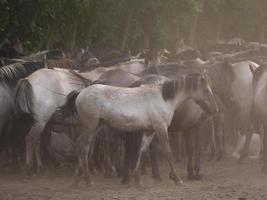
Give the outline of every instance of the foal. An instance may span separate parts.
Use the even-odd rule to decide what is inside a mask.
[[[172,120],[173,115],[176,109],[187,99],[192,98],[195,102],[201,106],[212,108],[212,110],[217,111],[217,106],[214,100],[212,92],[205,76],[198,73],[180,76],[175,80],[166,82],[162,85],[146,85],[135,88],[125,88],[102,85],[98,84],[90,86],[80,92],[77,96],[75,104],[77,113],[82,124],[81,133],[76,141],[78,156],[78,167],[76,171],[77,179],[77,183],[82,172],[86,183],[90,183],[88,167],[88,156],[93,137],[98,127],[102,122],[106,123],[112,127],[122,131],[142,131],[153,134],[149,136],[150,140],[144,140],[139,156],[139,162],[143,152],[149,144],[154,134],[157,134],[167,158],[170,168],[170,178],[176,183],[183,181],[177,176],[172,157],[167,130]],[[138,170],[138,162],[136,168],[137,172]]]

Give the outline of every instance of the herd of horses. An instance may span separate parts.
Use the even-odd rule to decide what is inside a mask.
[[[204,145],[209,147],[210,159],[222,160],[226,153],[227,142],[234,139],[236,133],[246,135],[246,141],[240,159],[245,158],[248,154],[250,139],[253,132],[261,133],[263,172],[267,173],[267,85],[267,65],[264,61],[265,45],[252,43],[244,45],[231,43],[217,44],[217,46],[231,48],[226,52],[219,48],[209,52],[210,57],[204,61],[199,58],[199,52],[193,49],[186,49],[172,54],[165,50],[138,50],[134,57],[130,52],[124,53],[113,51],[97,57],[87,49],[83,49],[70,55],[60,50],[43,51],[29,56],[23,56],[20,48],[11,48],[2,51],[0,78],[1,101],[0,124],[1,150],[5,150],[16,164],[20,157],[23,161],[25,153],[27,175],[42,172],[46,155],[56,162],[66,162],[71,159],[77,162],[75,185],[83,178],[87,185],[91,183],[90,173],[103,169],[108,177],[115,170],[123,176],[122,183],[128,183],[133,176],[138,185],[142,168],[147,161],[148,154],[154,178],[160,179],[158,160],[163,157],[167,159],[170,169],[169,177],[176,183],[183,182],[177,174],[173,156],[178,156],[186,149],[188,180],[198,180],[202,179],[201,166],[201,157]]]

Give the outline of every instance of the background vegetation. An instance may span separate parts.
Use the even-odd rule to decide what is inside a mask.
[[[0,0],[0,42],[9,36],[15,34],[19,36],[27,52],[35,51],[48,48],[56,41],[63,41],[67,48],[99,45],[109,45],[118,49],[133,48],[162,47],[172,50],[183,38],[187,44],[200,48],[203,48],[208,40],[223,39],[229,39],[235,37],[240,37],[246,40],[251,41],[265,42],[266,38],[267,6],[267,0]]]

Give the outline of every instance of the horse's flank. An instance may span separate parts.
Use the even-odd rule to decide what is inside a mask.
[[[80,111],[86,115],[90,113],[85,113],[82,111],[89,111],[97,114],[94,115],[105,116],[105,121],[112,126],[118,128],[122,130],[133,131],[146,130],[151,129],[154,123],[153,120],[156,119],[155,115],[161,115],[165,116],[167,109],[167,113],[174,109],[169,102],[165,102],[161,94],[162,86],[153,86],[151,85],[147,86],[143,86],[135,88],[121,88],[96,84],[87,88],[81,92],[76,101],[76,106],[81,107]],[[171,116],[160,118],[165,121],[164,123],[170,124],[171,119],[172,115]],[[115,120],[113,116],[118,116]],[[99,106],[97,109],[96,105]],[[146,126],[149,124],[149,127]]]

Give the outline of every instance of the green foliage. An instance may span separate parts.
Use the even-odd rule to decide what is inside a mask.
[[[153,0],[0,0],[0,41],[3,41],[8,35],[17,34],[21,39],[27,51],[31,52],[43,49],[50,48],[55,41],[63,41],[67,48],[91,45],[107,44],[114,47],[119,48],[124,34],[126,34],[126,47],[131,48],[142,48],[146,46],[155,47],[162,47],[173,48],[180,39],[190,40],[189,35],[193,36],[197,44],[201,44],[206,40],[222,38],[241,37],[249,40],[258,41],[265,39],[266,23],[267,15],[265,10],[267,6],[266,0]],[[196,34],[192,34],[191,31],[196,31]],[[191,22],[197,20],[195,25]]]

